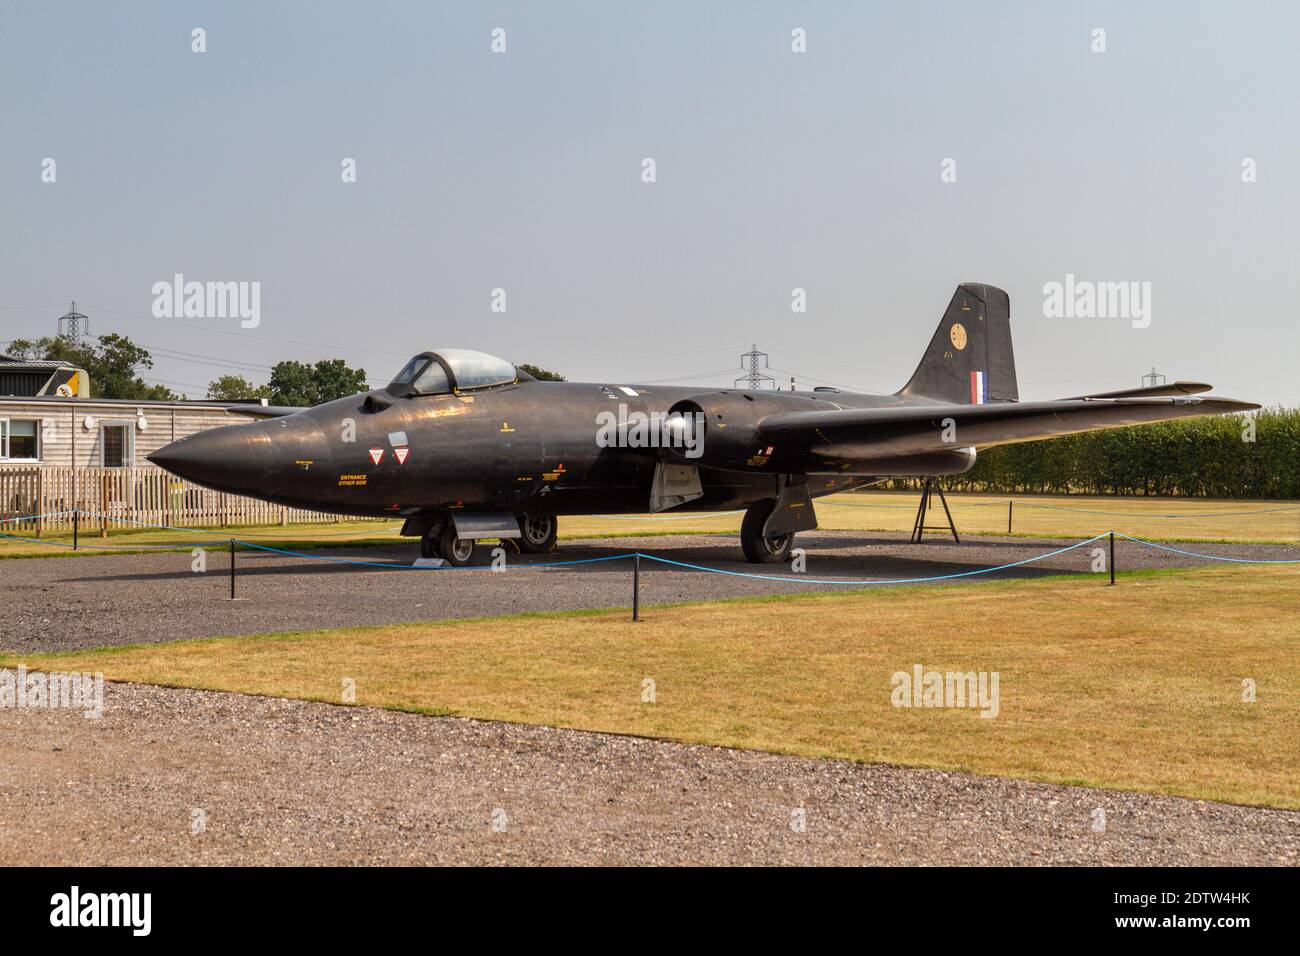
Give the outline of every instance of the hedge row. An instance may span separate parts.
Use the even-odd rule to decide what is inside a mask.
[[[1300,409],[1275,408],[1255,412],[1253,441],[1248,440],[1246,415],[1217,416],[1088,433],[1016,445],[999,446],[981,451],[975,467],[968,473],[945,480],[945,488],[994,493],[1055,493],[1183,496],[1265,499],[1300,498]]]

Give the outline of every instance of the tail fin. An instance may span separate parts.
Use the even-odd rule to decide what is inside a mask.
[[[1009,298],[1005,292],[992,286],[978,283],[962,283],[957,289],[915,373],[898,395],[961,404],[1018,401],[1018,392],[1009,321]]]

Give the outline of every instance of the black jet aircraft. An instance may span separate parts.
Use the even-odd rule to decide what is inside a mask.
[[[950,476],[968,471],[982,448],[1093,430],[1258,408],[1252,403],[1204,395],[1210,385],[1186,382],[1038,402],[1019,402],[1006,293],[989,285],[960,284],[911,380],[894,395],[865,395],[824,387],[809,392],[601,383],[540,382],[504,360],[469,350],[443,348],[412,358],[387,387],[304,409],[267,409],[268,419],[204,431],[174,442],[148,457],[159,466],[203,486],[294,507],[349,515],[405,518],[402,535],[421,537],[421,553],[459,566],[472,561],[477,539],[506,539],[524,553],[545,553],[555,547],[558,516],[616,513],[706,512],[745,509],[740,545],[752,563],[788,560],[795,532],[816,528],[814,498],[889,478]]]

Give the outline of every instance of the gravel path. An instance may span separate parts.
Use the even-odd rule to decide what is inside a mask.
[[[145,685],[109,684],[101,720],[68,711],[0,709],[0,865],[63,864],[1055,864],[1300,864],[1300,813],[956,774],[692,746],[637,738]],[[1092,831],[1095,809],[1105,809],[1106,832]],[[800,808],[806,829],[795,831]]]
[[[240,553],[236,602],[229,601],[228,556],[217,550],[207,555],[207,573],[192,573],[190,552],[0,560],[8,604],[0,623],[0,649],[32,652],[211,636],[394,623],[519,612],[631,605],[631,562],[627,560],[501,573],[484,570],[392,571],[268,553]],[[802,582],[808,579],[905,579],[991,568],[1037,556],[1076,542],[1013,538],[968,538],[960,546],[935,538],[914,546],[902,536],[848,532],[811,532],[796,539],[807,552],[807,572],[793,575],[787,566],[756,566],[745,563],[733,536],[686,536],[610,539],[565,543],[556,555],[510,559],[511,565],[602,557],[636,550],[735,572],[783,575],[786,582],[688,570],[642,561],[642,602],[651,604],[836,588]],[[955,579],[958,583],[1089,571],[1093,558],[1091,545],[1035,563],[1004,571]],[[1208,562],[1122,541],[1116,547],[1119,569],[1203,566]],[[388,547],[320,550],[328,558],[409,564],[414,558],[413,544]],[[1251,558],[1296,558],[1300,551],[1281,545],[1192,545],[1189,550]]]

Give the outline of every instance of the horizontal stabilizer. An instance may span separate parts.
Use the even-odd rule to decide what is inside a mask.
[[[1212,388],[1211,384],[1185,381],[1177,381],[1172,383],[1077,396],[1071,399],[1108,399],[1150,397],[1174,397],[1209,392]]]

